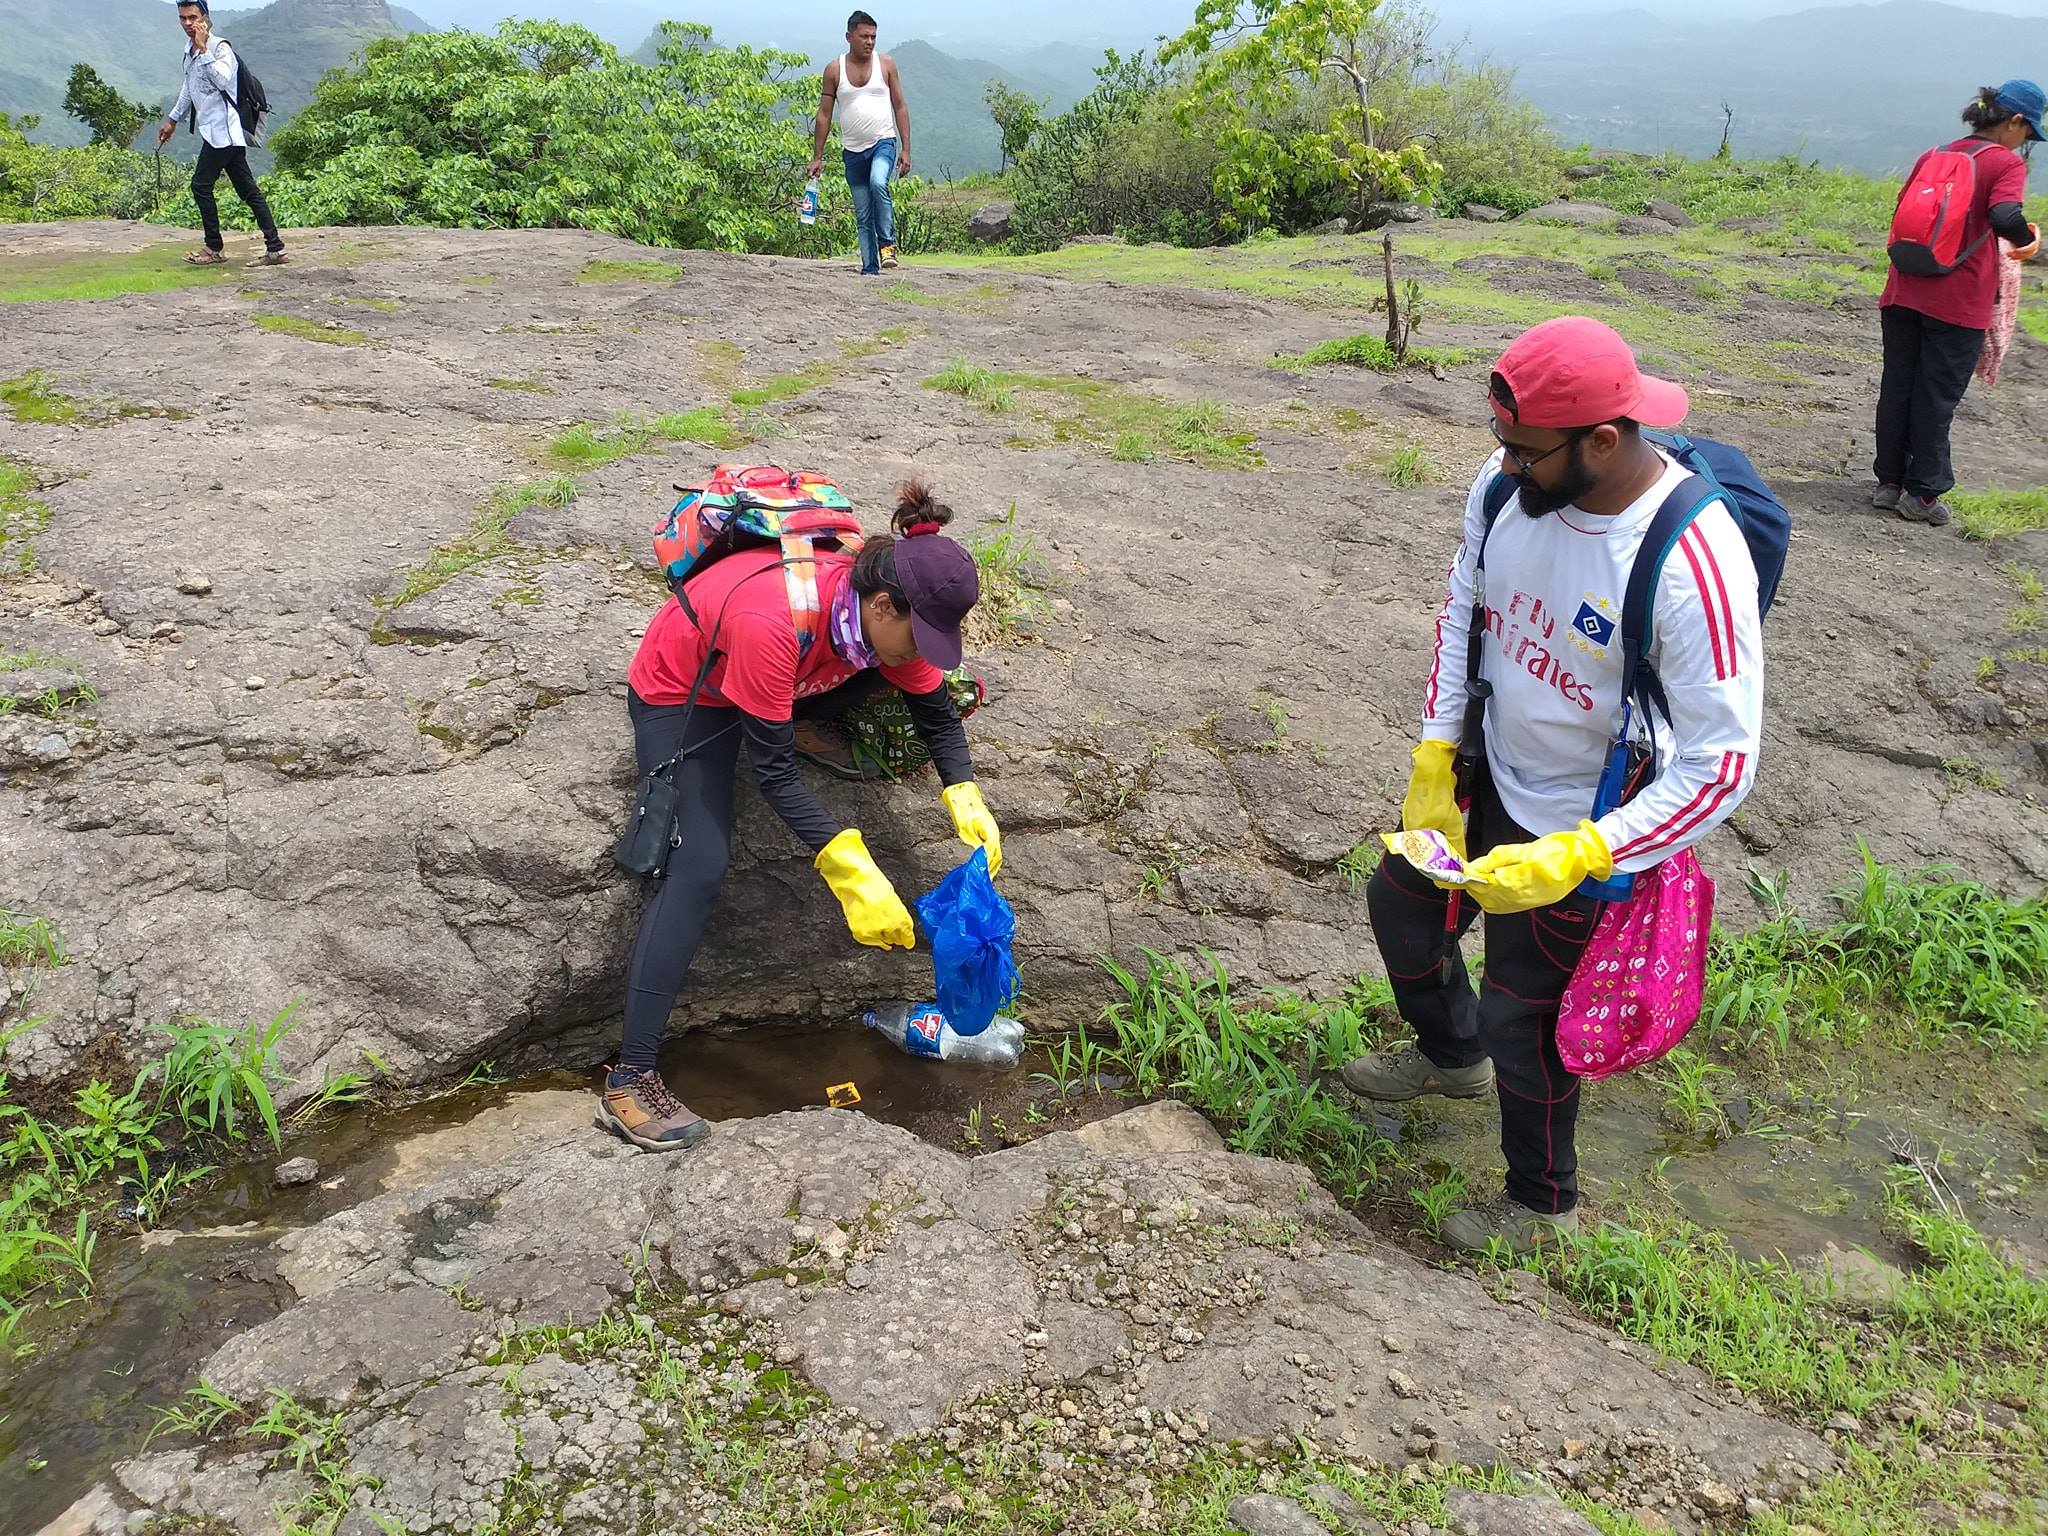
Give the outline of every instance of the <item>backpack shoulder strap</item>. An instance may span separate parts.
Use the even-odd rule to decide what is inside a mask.
[[[1655,599],[1663,568],[1681,536],[1710,504],[1730,499],[1727,492],[1707,474],[1691,473],[1670,492],[1651,519],[1630,570],[1623,601],[1621,627],[1624,701],[1641,696],[1669,718],[1667,699],[1646,657],[1654,641]],[[1681,438],[1676,441],[1687,449],[1691,445]]]
[[[1513,477],[1503,472],[1497,472],[1487,486],[1483,500],[1484,529],[1476,563],[1478,569],[1483,570],[1486,546],[1495,523],[1508,502],[1514,497],[1517,489]]]

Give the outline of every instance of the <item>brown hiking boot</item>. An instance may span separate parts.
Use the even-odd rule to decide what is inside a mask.
[[[1340,1074],[1345,1084],[1363,1096],[1382,1101],[1403,1101],[1432,1093],[1457,1098],[1481,1097],[1494,1090],[1494,1068],[1489,1058],[1472,1067],[1452,1068],[1438,1066],[1411,1040],[1384,1051],[1374,1051],[1345,1065]]]
[[[649,1070],[630,1075],[618,1067],[610,1067],[594,1124],[648,1151],[672,1151],[691,1147],[709,1134],[710,1125],[672,1095],[656,1071]]]
[[[796,754],[838,778],[856,782],[885,777],[880,761],[855,754],[851,736],[836,724],[798,720],[792,725]]]

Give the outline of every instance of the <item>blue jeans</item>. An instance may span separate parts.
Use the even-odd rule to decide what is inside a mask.
[[[862,274],[880,273],[880,247],[894,245],[893,206],[889,186],[897,154],[897,139],[883,138],[865,152],[842,151],[845,174],[851,194],[858,229]]]

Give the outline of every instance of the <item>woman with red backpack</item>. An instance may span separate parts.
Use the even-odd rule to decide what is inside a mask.
[[[814,546],[813,554],[793,561],[779,545],[738,549],[703,569],[650,623],[629,669],[628,708],[642,780],[659,773],[673,790],[673,818],[659,873],[630,954],[621,1052],[607,1073],[596,1124],[649,1151],[679,1150],[703,1139],[709,1126],[668,1090],[655,1065],[667,1021],[717,899],[730,853],[736,761],[744,743],[763,797],[815,855],[814,866],[837,897],[856,941],[877,948],[915,947],[912,916],[854,828],[842,828],[798,777],[794,729],[798,718],[828,719],[890,685],[900,690],[944,786],[943,797],[962,842],[987,850],[991,873],[1001,866],[1000,833],[976,785],[964,729],[943,673],[960,666],[963,621],[979,599],[978,571],[970,551],[940,531],[954,514],[915,481],[900,488],[890,535],[865,539],[858,551]],[[803,578],[805,627],[793,605],[791,572]]]
[[[1922,154],[1902,188],[1887,246],[1892,268],[1881,298],[1883,372],[1877,409],[1874,506],[1912,520],[1942,526],[1952,518],[1943,497],[1953,486],[1949,429],[1992,324],[2001,238],[2013,246],[2012,259],[2029,260],[2038,250],[2038,229],[2022,216],[2027,164],[2018,151],[2043,137],[2044,92],[2032,80],[2016,79],[1998,87],[1984,87],[1960,115],[1973,133]]]

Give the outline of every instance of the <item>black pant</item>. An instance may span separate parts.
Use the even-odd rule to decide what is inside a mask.
[[[215,195],[215,185],[223,172],[255,218],[265,238],[266,248],[273,253],[283,249],[283,244],[267,202],[248,164],[247,149],[241,146],[218,147],[203,143],[191,180],[191,190],[203,222],[204,240],[208,249],[218,253],[224,248]]]
[[[1954,487],[1949,438],[1952,419],[1968,387],[1985,339],[1985,331],[1953,325],[1902,305],[1886,305],[1880,311],[1883,346],[1883,371],[1876,417],[1875,475],[1880,484],[1899,485],[1924,500],[1933,500]]]
[[[639,776],[681,753],[675,772],[679,842],[644,911],[629,958],[620,1064],[641,1069],[653,1067],[681,986],[713,912],[729,860],[733,819],[735,769],[742,740],[740,711],[727,707],[648,704],[629,689],[628,704]],[[799,702],[793,714],[803,720],[828,720],[890,686],[878,670],[867,669],[832,691]]]
[[[1575,1135],[1580,1083],[1564,1066],[1556,1045],[1556,1024],[1561,997],[1593,930],[1602,903],[1575,894],[1550,907],[1486,919],[1483,982],[1475,998],[1458,945],[1480,910],[1469,897],[1442,891],[1397,855],[1384,859],[1368,885],[1368,905],[1373,928],[1401,1016],[1415,1030],[1423,1053],[1440,1067],[1470,1067],[1491,1056],[1495,1067],[1509,1195],[1541,1213],[1563,1213],[1577,1204]],[[1491,783],[1481,777],[1468,832],[1468,851],[1474,857],[1494,847],[1533,839],[1507,816]]]

